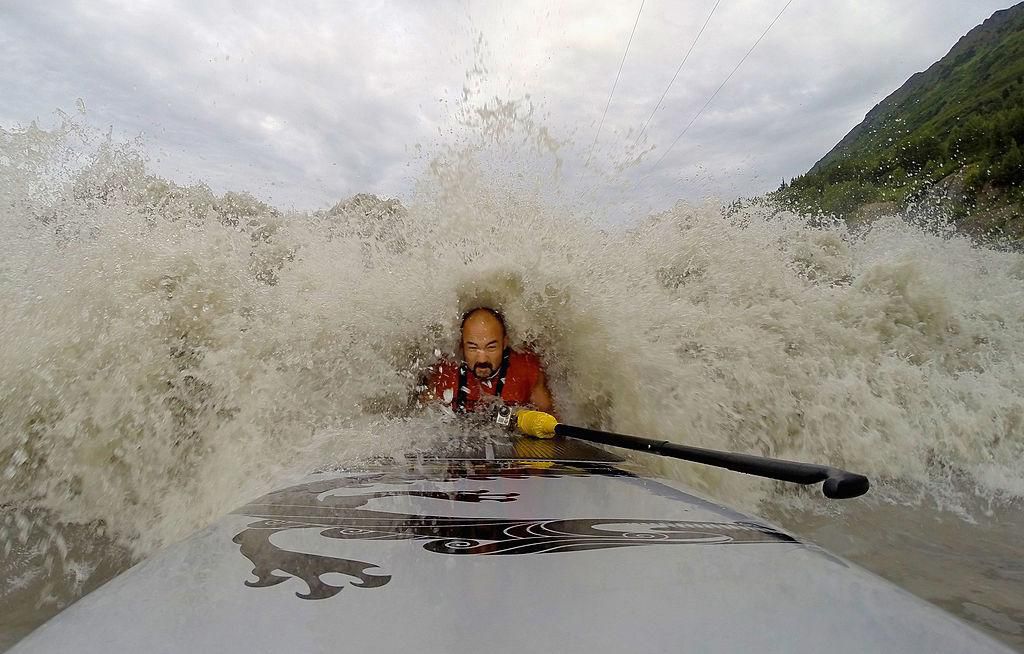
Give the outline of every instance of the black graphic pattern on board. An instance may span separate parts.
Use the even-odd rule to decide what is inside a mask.
[[[369,491],[376,484],[405,484],[423,480],[423,474],[386,473],[329,479],[276,491],[240,509],[236,513],[260,518],[232,539],[253,564],[256,581],[245,581],[248,587],[269,587],[297,577],[308,585],[308,592],[295,594],[302,599],[324,599],[336,595],[344,586],[326,583],[321,576],[333,572],[352,577],[351,585],[360,588],[378,588],[388,583],[392,577],[379,571],[376,563],[286,550],[270,541],[275,534],[294,529],[320,529],[320,536],[334,540],[416,540],[429,552],[459,555],[505,555],[562,553],[637,546],[683,544],[722,544],[794,541],[790,536],[756,523],[665,521],[622,519],[524,519],[461,517],[396,513],[362,508],[373,499],[392,497],[422,497],[469,503],[517,501],[517,493],[497,494],[485,490],[449,492],[410,490]],[[460,470],[432,482],[505,477],[590,475],[596,471],[563,466],[553,468],[507,467],[482,470],[479,466],[470,472]],[[354,494],[332,494],[340,490],[365,488],[369,492]],[[606,467],[599,474],[613,474],[614,468]]]

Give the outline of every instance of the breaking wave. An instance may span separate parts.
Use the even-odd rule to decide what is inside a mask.
[[[505,310],[514,342],[529,344],[543,354],[561,415],[567,421],[708,447],[833,464],[869,474],[891,498],[970,492],[986,498],[1020,498],[1024,487],[1024,256],[933,233],[891,216],[862,232],[764,208],[677,205],[673,210],[637,219],[599,220],[557,192],[558,143],[512,102],[476,114],[488,127],[477,142],[443,152],[432,161],[409,202],[357,195],[321,212],[284,212],[243,193],[216,194],[202,184],[183,186],[149,175],[139,142],[118,143],[68,119],[51,131],[33,127],[0,132],[0,197],[4,235],[0,245],[0,542],[8,562],[46,555],[52,565],[69,555],[68,533],[85,531],[137,556],[190,533],[289,476],[320,466],[420,448],[453,427],[443,412],[416,407],[414,388],[437,351],[453,353],[460,313],[471,304],[493,303]],[[650,465],[708,494],[745,508],[815,492],[693,466],[649,460]],[[506,174],[523,142],[546,164],[530,174]]]

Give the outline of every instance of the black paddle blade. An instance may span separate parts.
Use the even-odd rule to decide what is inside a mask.
[[[848,499],[863,495],[870,489],[870,482],[866,476],[836,469],[825,481],[822,489],[825,496],[832,499]]]

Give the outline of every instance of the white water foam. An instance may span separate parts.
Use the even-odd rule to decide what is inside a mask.
[[[458,317],[469,306],[488,302],[505,310],[514,342],[529,344],[543,354],[563,420],[707,447],[832,464],[868,474],[894,502],[925,495],[954,503],[965,487],[984,498],[1021,498],[1024,485],[1024,255],[980,247],[963,238],[935,235],[893,216],[856,235],[845,227],[755,208],[726,214],[718,205],[686,206],[637,220],[597,218],[558,193],[558,143],[517,104],[497,102],[467,115],[479,138],[435,157],[408,205],[359,195],[323,212],[280,211],[241,193],[215,194],[203,185],[185,187],[148,175],[138,143],[117,144],[68,119],[60,128],[3,130],[0,157],[3,240],[0,249],[0,494],[4,508],[0,537],[6,556],[31,541],[47,552],[51,566],[67,556],[61,524],[81,524],[139,555],[190,533],[282,480],[326,463],[343,463],[420,448],[454,427],[439,411],[417,409],[413,390],[437,351],[454,352]],[[722,500],[748,509],[818,492],[653,458],[649,465]],[[516,164],[522,142],[546,167]]]

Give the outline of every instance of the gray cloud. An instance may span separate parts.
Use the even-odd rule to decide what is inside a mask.
[[[596,148],[590,175],[582,170],[640,3],[543,2],[511,3],[376,4],[292,3],[171,2],[149,5],[126,2],[33,3],[26,0],[7,3],[0,29],[0,120],[4,125],[51,120],[55,108],[70,110],[81,97],[88,108],[88,120],[124,135],[144,134],[155,172],[180,181],[204,180],[218,190],[248,190],[282,205],[322,206],[359,191],[407,197],[429,154],[463,137],[455,117],[464,84],[471,84],[480,99],[530,97],[553,135],[570,142],[563,150],[566,183],[598,185],[601,173],[636,156],[629,148],[714,2],[647,1]],[[887,94],[945,53],[962,34],[1008,2],[1004,0],[847,0],[795,1],[711,105],[656,169],[653,165],[783,5],[784,1],[724,0],[644,137],[652,151],[621,175],[642,190],[650,207],[669,206],[678,198],[731,197],[761,193],[806,170]],[[467,72],[482,62],[488,73],[467,79]]]

